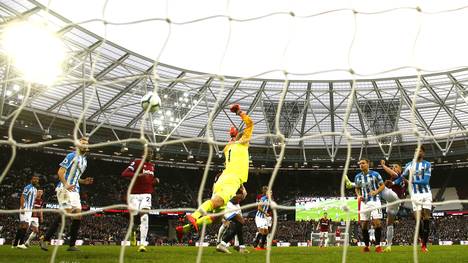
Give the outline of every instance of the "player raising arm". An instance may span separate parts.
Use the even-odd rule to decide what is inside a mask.
[[[386,180],[385,183],[386,186],[382,192],[382,198],[388,203],[392,203],[404,198],[406,189],[406,185],[405,180],[400,179],[402,171],[402,167],[398,164],[394,164],[390,167],[386,165],[384,160],[380,161],[382,167],[385,171],[390,176],[390,180]],[[386,210],[387,214],[387,247],[385,248],[385,252],[390,252],[392,244],[394,233],[394,228],[393,224],[398,213],[400,205],[400,203],[396,203],[391,205],[387,206]],[[393,183],[397,180],[397,184]]]
[[[240,108],[239,104],[235,104],[230,106],[230,111],[241,117],[246,126],[242,133],[235,128],[231,128],[230,133],[231,140],[224,149],[225,163],[225,168],[213,188],[213,193],[211,199],[206,201],[192,214],[186,216],[187,221],[190,223],[176,228],[178,238],[181,239],[184,233],[188,232],[193,228],[196,232],[203,223],[210,224],[213,222],[212,216],[207,214],[216,211],[224,210],[229,200],[233,198],[242,184],[247,182],[248,178],[249,162],[249,143],[252,135],[254,124],[250,117],[244,112]]]

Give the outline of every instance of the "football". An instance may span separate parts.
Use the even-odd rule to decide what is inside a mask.
[[[157,93],[153,92],[149,92],[141,98],[141,105],[143,109],[143,110],[147,110],[149,106],[149,112],[153,113],[159,110],[161,106],[161,100]]]

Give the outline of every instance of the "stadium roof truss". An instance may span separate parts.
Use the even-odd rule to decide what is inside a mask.
[[[23,0],[14,0],[0,2],[0,15],[5,23],[17,19],[44,19],[60,33],[66,44],[69,56],[63,78],[52,87],[33,85],[29,98],[24,98],[25,84],[18,80],[16,71],[8,64],[4,50],[0,50],[2,83],[0,111],[3,123],[7,123],[22,100],[27,99],[25,111],[34,116],[34,124],[43,132],[55,135],[72,133],[73,127],[54,127],[57,119],[76,122],[87,106],[79,133],[94,135],[105,129],[111,137],[101,140],[118,140],[138,135],[141,124],[149,140],[159,142],[178,138],[201,137],[208,133],[219,141],[227,141],[227,132],[230,126],[243,127],[239,119],[229,113],[228,106],[238,102],[251,116],[255,123],[255,135],[275,133],[275,119],[283,89],[287,89],[282,106],[279,129],[287,139],[288,148],[297,150],[302,161],[307,162],[309,149],[325,150],[330,159],[335,159],[338,149],[345,148],[348,141],[343,132],[346,127],[353,138],[350,142],[352,147],[360,149],[361,155],[368,146],[378,148],[383,156],[389,157],[393,147],[414,144],[417,139],[414,128],[422,135],[440,137],[423,139],[432,144],[435,150],[447,154],[455,141],[466,150],[465,134],[442,136],[450,132],[465,131],[468,123],[468,108],[467,99],[468,69],[421,76],[355,81],[355,93],[351,94],[353,81],[338,80],[334,81],[249,79],[230,77],[221,78],[214,75],[185,70],[153,61],[110,42],[80,27],[33,1]],[[144,113],[140,106],[140,97],[156,86],[162,101],[162,109],[143,120]],[[266,155],[276,151],[278,141],[260,136],[253,139],[252,146],[263,148]],[[344,122],[350,95],[354,96],[348,123]],[[374,136],[397,131],[402,133],[375,139]],[[184,144],[182,150],[191,155],[193,148]],[[212,127],[206,127],[210,114],[213,118]],[[416,93],[419,80],[420,88]]]

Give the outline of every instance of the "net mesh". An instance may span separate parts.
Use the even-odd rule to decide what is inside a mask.
[[[369,12],[348,8],[337,9],[306,15],[298,15],[288,10],[269,13],[254,17],[238,18],[229,15],[229,1],[227,1],[225,14],[215,15],[179,21],[169,17],[167,8],[165,17],[156,17],[132,21],[110,21],[105,18],[109,1],[105,1],[102,10],[102,17],[91,20],[74,23],[68,22],[56,31],[63,33],[88,23],[97,22],[102,23],[105,33],[112,26],[135,25],[154,22],[167,27],[167,33],[152,66],[146,71],[138,74],[127,68],[130,74],[123,72],[104,79],[100,74],[113,65],[109,60],[108,51],[114,52],[116,61],[128,59],[128,55],[119,53],[112,44],[107,43],[106,33],[97,41],[99,45],[88,47],[89,51],[95,50],[95,56],[90,64],[89,70],[80,77],[68,74],[85,63],[86,54],[77,51],[64,78],[58,81],[63,83],[72,81],[84,83],[77,93],[83,91],[83,103],[80,115],[73,119],[75,124],[72,135],[73,139],[62,139],[46,140],[35,143],[22,143],[15,140],[14,133],[15,123],[23,110],[35,108],[30,102],[43,91],[38,91],[33,84],[24,82],[26,87],[24,97],[12,112],[5,119],[8,124],[8,139],[0,140],[1,144],[10,146],[12,150],[11,158],[1,174],[0,183],[5,179],[14,161],[18,148],[34,148],[66,142],[79,146],[79,138],[84,135],[89,135],[91,140],[100,127],[108,125],[119,116],[119,109],[126,107],[140,94],[149,91],[160,92],[161,86],[165,89],[181,83],[192,81],[199,84],[217,82],[218,88],[209,91],[216,100],[210,105],[208,122],[202,134],[189,138],[169,139],[173,135],[177,135],[177,129],[189,116],[191,109],[179,110],[180,119],[166,137],[158,142],[160,131],[152,124],[157,122],[157,116],[146,111],[140,112],[141,120],[133,122],[130,126],[139,130],[139,137],[122,139],[112,130],[117,139],[89,144],[91,149],[114,145],[125,145],[136,143],[143,145],[145,157],[149,147],[161,149],[170,145],[179,145],[190,142],[202,142],[209,145],[206,163],[197,198],[199,206],[202,202],[203,194],[212,162],[219,150],[226,143],[216,139],[215,118],[232,101],[226,100],[236,88],[236,82],[251,80],[253,89],[272,89],[277,91],[273,117],[268,131],[254,131],[253,141],[267,139],[274,144],[276,161],[268,186],[272,189],[285,156],[288,145],[302,143],[308,140],[341,137],[346,143],[347,148],[341,183],[341,198],[345,200],[345,180],[351,164],[353,147],[371,142],[389,141],[388,137],[410,135],[416,138],[415,145],[419,146],[424,141],[433,142],[443,151],[437,140],[454,138],[466,134],[464,127],[439,134],[430,133],[426,130],[421,131],[419,116],[416,106],[424,80],[420,72],[431,72],[414,64],[373,73],[361,73],[353,68],[352,52],[358,36],[357,21],[359,17],[411,11],[416,18],[418,29],[414,38],[412,56],[415,54],[421,29],[421,20],[425,16],[448,14],[468,8],[468,6],[461,6],[446,10],[426,11],[417,6],[400,7]],[[220,74],[187,74],[160,67],[160,59],[170,42],[173,26],[186,26],[214,19],[224,19],[228,25],[228,31],[219,65],[219,72],[221,72],[230,44],[233,24],[263,21],[271,17],[278,16],[287,17],[292,28],[295,21],[328,15],[332,15],[341,12],[351,13],[353,18],[352,36],[347,53],[348,67],[301,73],[290,72],[284,67],[290,41],[286,41],[283,53],[282,67],[246,77],[238,78],[227,77]],[[288,90],[292,88],[290,79],[299,76],[312,78],[316,75],[333,72],[348,72],[352,77],[347,92],[342,101],[347,105],[343,117],[343,127],[337,131],[320,131],[309,136],[306,132],[297,138],[284,136],[286,129],[282,121],[282,106],[290,100]],[[353,128],[349,121],[357,101],[357,79],[400,70],[405,68],[414,70],[418,73],[414,82],[410,83],[412,91],[401,99],[410,109],[411,114],[405,117],[410,125],[407,129],[389,131],[380,131],[378,136],[357,137],[352,133]],[[104,108],[101,112],[101,119],[96,129],[86,133],[86,121],[95,110],[96,102],[100,100],[98,88],[113,85],[124,85],[140,79],[143,75],[147,77],[141,88],[128,89],[129,95],[120,100],[111,100],[103,105],[99,101],[99,107]],[[13,5],[24,12],[13,12],[17,16],[4,16],[3,29],[12,20],[27,17],[41,9],[41,19],[50,19],[49,23],[58,18],[49,8],[32,1],[15,1]],[[270,262],[272,255],[271,246],[277,230],[277,210],[295,210],[295,207],[279,205],[272,199],[271,206],[273,214],[272,231],[267,243],[266,262]],[[280,87],[254,87],[256,79],[275,72],[283,74],[283,81]],[[23,80],[14,71],[5,59],[6,65],[3,75],[2,85]],[[347,262],[350,220],[348,216],[344,235],[345,239],[342,252],[342,262]],[[41,209],[45,212],[58,213],[63,217],[58,239],[61,239],[64,230],[65,219],[71,215],[60,209]],[[420,224],[416,219],[413,244],[413,261],[418,263],[417,241]],[[205,95],[200,91],[192,109],[202,103]],[[134,222],[131,216],[125,238],[128,241]],[[199,246],[196,262],[202,262],[204,247]],[[452,200],[433,204],[468,203],[467,200]],[[118,262],[124,262],[126,246],[122,246]],[[172,208],[163,211],[193,211],[195,208]],[[117,204],[99,209],[101,210],[115,208],[125,208],[129,206]],[[1,214],[17,214],[20,210],[1,210]],[[50,262],[54,262],[59,248],[55,245]],[[127,193],[127,197],[136,180],[136,175],[131,181]],[[242,205],[242,209],[256,207],[254,203]],[[202,227],[200,240],[204,240],[206,226]],[[60,110],[63,105],[59,103],[50,108]],[[80,215],[89,215],[99,211],[86,211]],[[456,89],[462,99],[464,89]],[[143,63],[137,57],[133,57],[134,63]],[[407,84],[396,84],[403,89],[408,88]],[[343,200],[343,210],[350,210]],[[141,171],[143,162],[137,169],[137,174]],[[152,212],[158,212],[163,210],[153,208]],[[396,201],[400,204],[411,199]],[[332,152],[331,159],[335,157],[336,152]],[[413,160],[418,158],[415,152]],[[254,98],[252,105],[257,103]],[[416,61],[413,56],[410,61]]]

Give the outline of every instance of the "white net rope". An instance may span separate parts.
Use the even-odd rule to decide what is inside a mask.
[[[174,25],[181,26],[197,23],[213,19],[224,19],[228,21],[229,26],[223,54],[219,62],[219,72],[221,72],[226,54],[229,49],[231,37],[231,27],[233,23],[242,23],[262,20],[275,16],[284,16],[289,17],[291,28],[295,21],[341,12],[349,12],[354,16],[353,37],[348,48],[348,68],[329,69],[320,71],[295,73],[289,71],[284,67],[264,72],[255,75],[229,80],[240,81],[258,78],[273,72],[281,72],[284,76],[283,86],[276,111],[274,130],[269,133],[260,134],[254,130],[253,140],[257,138],[273,138],[278,141],[279,151],[271,177],[268,184],[269,189],[272,189],[284,158],[287,145],[293,143],[298,143],[305,140],[333,136],[342,136],[346,139],[347,147],[347,156],[343,171],[343,175],[340,187],[343,209],[349,213],[354,212],[345,204],[345,178],[348,174],[351,158],[353,141],[368,142],[389,136],[408,134],[414,135],[417,139],[415,146],[420,146],[423,141],[453,137],[465,134],[466,130],[459,130],[440,135],[427,135],[418,128],[415,114],[417,97],[421,86],[421,71],[430,72],[431,70],[421,68],[414,64],[369,74],[361,74],[353,68],[351,55],[356,39],[357,24],[356,20],[360,16],[378,15],[406,10],[414,12],[418,25],[418,33],[414,36],[413,55],[416,48],[421,27],[421,17],[454,12],[468,8],[468,5],[450,9],[431,12],[426,11],[416,6],[409,6],[369,12],[345,8],[299,16],[288,10],[264,14],[260,16],[245,18],[236,18],[229,15],[229,0],[226,4],[226,14],[215,15],[186,21],[174,21],[169,16],[151,18],[134,21],[107,21],[106,16],[106,11],[109,1],[105,1],[102,10],[102,17],[91,20],[74,23],[67,26],[78,26],[93,22],[101,22],[106,32],[108,26],[131,25],[149,22],[156,22],[165,24],[168,28],[164,43],[154,62],[153,70],[148,73],[154,85],[154,92],[158,92],[159,84],[163,83],[182,82],[196,78],[204,79],[213,78],[221,83],[221,88],[215,98],[214,108],[211,109],[204,138],[184,138],[159,142],[146,136],[145,125],[147,119],[152,120],[152,116],[147,110],[143,116],[139,128],[140,138],[121,139],[101,143],[90,143],[89,148],[93,149],[113,145],[119,145],[133,143],[138,143],[143,146],[145,158],[149,148],[160,148],[164,146],[192,142],[202,142],[209,145],[209,150],[203,175],[198,192],[197,200],[199,205],[203,202],[202,198],[209,172],[215,153],[215,147],[222,147],[226,143],[222,141],[216,141],[212,132],[213,122],[218,107],[222,107],[223,95],[226,91],[225,78],[222,74],[202,74],[198,76],[171,78],[160,77],[158,70],[160,59],[171,37],[171,30]],[[331,72],[346,72],[352,75],[352,83],[347,102],[343,130],[335,132],[323,132],[298,138],[286,138],[280,128],[280,117],[291,77],[298,76],[306,76],[312,78],[316,75]],[[356,79],[360,77],[367,77],[399,70],[404,68],[413,69],[417,72],[416,88],[413,94],[411,108],[411,130],[400,131],[362,138],[352,136],[348,123],[356,97]],[[79,147],[79,138],[85,134],[81,134],[80,125],[86,120],[85,116],[92,101],[96,99],[96,85],[90,85],[86,88],[91,96],[85,103],[80,116],[76,119],[73,134],[73,139],[57,139],[32,143],[23,143],[16,141],[13,133],[15,122],[24,108],[30,107],[32,84],[27,84],[25,98],[13,113],[9,116],[8,139],[0,140],[0,144],[11,146],[12,153],[9,162],[3,170],[0,177],[0,184],[5,179],[15,159],[18,148],[29,149],[60,143],[72,143]],[[115,80],[100,80],[95,78],[96,72],[95,67],[99,60],[99,50],[91,68],[88,78],[83,79],[70,76],[73,80],[103,85],[110,85],[134,79],[142,76],[121,77]],[[281,206],[271,199],[271,207],[273,214],[273,222],[271,234],[267,242],[266,262],[271,262],[272,252],[271,247],[278,225],[277,214],[278,210],[296,210],[294,206]],[[61,214],[62,222],[57,239],[62,238],[66,218],[72,216],[64,210],[60,209],[41,209],[41,211]],[[346,262],[349,245],[350,216],[346,221],[345,238],[342,254],[342,262]],[[414,234],[413,245],[413,261],[418,263],[418,250],[417,245],[419,225],[419,218],[417,218]],[[117,204],[93,211],[81,212],[83,216],[93,214],[106,209],[119,208],[129,208],[128,204]],[[137,169],[136,175],[132,178],[127,193],[128,197],[143,166],[143,161]],[[176,208],[170,209],[153,209],[152,212],[169,211],[192,211],[196,208]],[[432,204],[437,205],[453,203],[468,203],[468,200],[451,200]],[[107,120],[128,102],[123,100],[106,118]],[[202,262],[204,246],[199,246],[196,262]],[[133,217],[130,218],[125,240],[129,239],[131,230],[133,226]],[[123,263],[126,250],[126,246],[121,246],[119,262]],[[1,84],[22,80],[16,76],[11,78],[5,78]],[[0,210],[1,214],[18,214],[21,210]],[[55,262],[58,246],[54,246],[50,262]],[[396,203],[412,202],[411,175],[410,178],[410,198]],[[255,203],[242,205],[242,209],[257,207]],[[206,226],[202,226],[200,240],[204,240]],[[283,58],[289,49],[289,40],[284,47]],[[390,206],[395,203],[388,203],[381,208]],[[106,43],[106,34],[103,34],[103,42]],[[89,140],[93,142],[92,132]],[[98,127],[105,124],[105,119]],[[224,215],[223,212],[213,215]],[[155,135],[154,127],[150,127]],[[3,23],[2,29],[8,24]],[[413,161],[417,158],[416,152]]]

